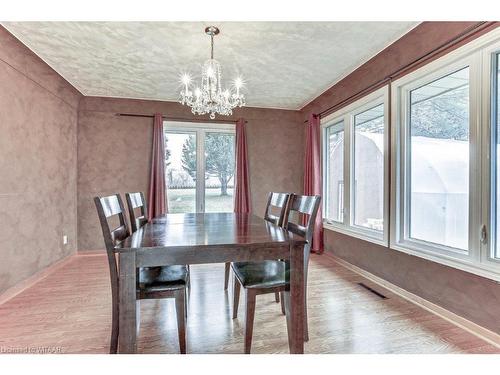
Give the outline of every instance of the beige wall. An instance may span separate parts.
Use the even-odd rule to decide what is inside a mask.
[[[325,249],[333,254],[398,286],[495,332],[500,334],[500,285],[494,281],[417,257],[325,229]],[[390,76],[406,65],[429,53],[435,48],[446,43],[453,38],[471,29],[477,23],[471,22],[427,22],[420,25],[356,70],[301,110],[303,118],[307,118],[311,112],[316,113],[336,105],[381,80]],[[498,23],[489,28],[498,27]]]
[[[93,196],[111,194],[118,192],[122,194],[129,191],[147,191],[148,185],[152,132],[152,118],[120,117],[115,113],[150,113],[159,112],[167,116],[187,118],[194,118],[187,107],[173,102],[87,97],[80,102],[78,132],[78,247],[79,251],[103,249],[103,241],[93,201]],[[304,124],[300,119],[300,113],[296,111],[273,110],[247,107],[235,111],[232,121],[243,116],[247,121],[247,135],[250,176],[250,183],[253,211],[262,217],[268,191],[288,191],[301,192],[303,177],[303,146]]]
[[[80,94],[55,72],[0,26],[0,231],[0,293],[29,277],[51,264],[75,252],[77,231],[76,204],[77,188],[76,184],[77,110]],[[63,233],[69,237],[68,245],[62,244]]]

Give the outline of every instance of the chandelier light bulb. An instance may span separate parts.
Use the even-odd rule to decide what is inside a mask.
[[[236,95],[235,95],[238,99],[240,96],[240,88],[243,87],[244,83],[243,79],[241,77],[237,77],[234,81],[234,85],[236,89]]]
[[[191,78],[189,74],[187,73],[183,73],[181,77],[181,81],[185,86],[189,86],[189,85],[191,82]]]
[[[234,81],[234,86],[238,89],[239,89],[243,86],[244,82],[242,78],[241,77],[237,77]]]
[[[181,81],[184,85],[184,91],[183,93],[184,97],[188,97],[190,96],[189,85],[191,81],[191,77],[186,73],[184,73],[181,77]]]

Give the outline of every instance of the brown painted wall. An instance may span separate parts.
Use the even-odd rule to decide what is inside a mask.
[[[325,249],[337,256],[427,300],[432,302],[495,332],[500,334],[500,285],[494,281],[417,257],[325,229]],[[318,113],[341,102],[396,72],[400,69],[467,30],[476,23],[473,22],[427,22],[420,25],[366,63],[305,107],[301,111],[303,119],[308,117],[311,112]]]
[[[57,261],[76,251],[76,236],[77,232],[76,203],[77,188],[76,184],[77,108],[81,95],[60,76],[4,29],[0,27],[0,232],[0,293]],[[68,235],[69,245],[62,245],[62,234]]]
[[[103,244],[93,200],[93,196],[132,191],[147,191],[148,185],[151,143],[152,139],[152,118],[123,117],[114,116],[118,112],[133,113],[150,113],[159,112],[167,116],[187,118],[194,118],[188,108],[177,103],[156,101],[86,97],[80,103],[78,133],[78,247],[80,251],[102,249]],[[302,191],[303,171],[303,132],[304,125],[299,111],[292,111],[252,108],[248,107],[236,110],[232,120],[243,117],[247,120],[247,135],[251,190],[253,211],[262,217],[268,191]]]

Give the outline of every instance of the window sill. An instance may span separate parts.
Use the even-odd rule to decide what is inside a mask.
[[[495,266],[485,265],[484,263],[476,264],[466,260],[462,260],[443,255],[411,249],[397,244],[391,244],[389,247],[389,241],[350,229],[342,226],[324,222],[322,227],[325,229],[346,235],[382,246],[414,256],[418,257],[453,268],[486,278],[494,281],[500,284],[500,266]]]
[[[323,222],[323,228],[329,230],[336,232],[369,242],[379,245],[387,247],[388,245],[388,240],[383,238],[383,234],[378,235],[375,233],[370,233],[367,231],[358,230],[351,228],[343,226],[337,225],[331,223]]]
[[[447,266],[453,268],[486,278],[494,281],[500,284],[500,267],[491,266],[483,263],[473,263],[472,261],[459,259],[441,254],[418,250],[410,249],[399,244],[391,244],[390,249],[401,252]]]

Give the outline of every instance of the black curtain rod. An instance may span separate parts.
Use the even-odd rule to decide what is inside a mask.
[[[205,123],[209,122],[218,123],[223,123],[234,124],[238,121],[226,120],[222,120],[200,119],[186,118],[178,117],[162,116],[164,120],[173,121],[184,122]],[[145,114],[123,113],[116,113],[116,116],[130,117],[149,118],[154,118],[154,114]],[[247,121],[244,122],[247,123]]]
[[[392,82],[394,78],[404,74],[404,72],[409,70],[418,65],[430,59],[434,56],[457,44],[471,36],[495,24],[495,22],[484,21],[474,25],[455,37],[408,64],[402,67],[391,74],[336,104],[316,114],[321,118],[332,113],[336,110],[381,87],[388,83]],[[306,119],[304,123],[309,122]]]

